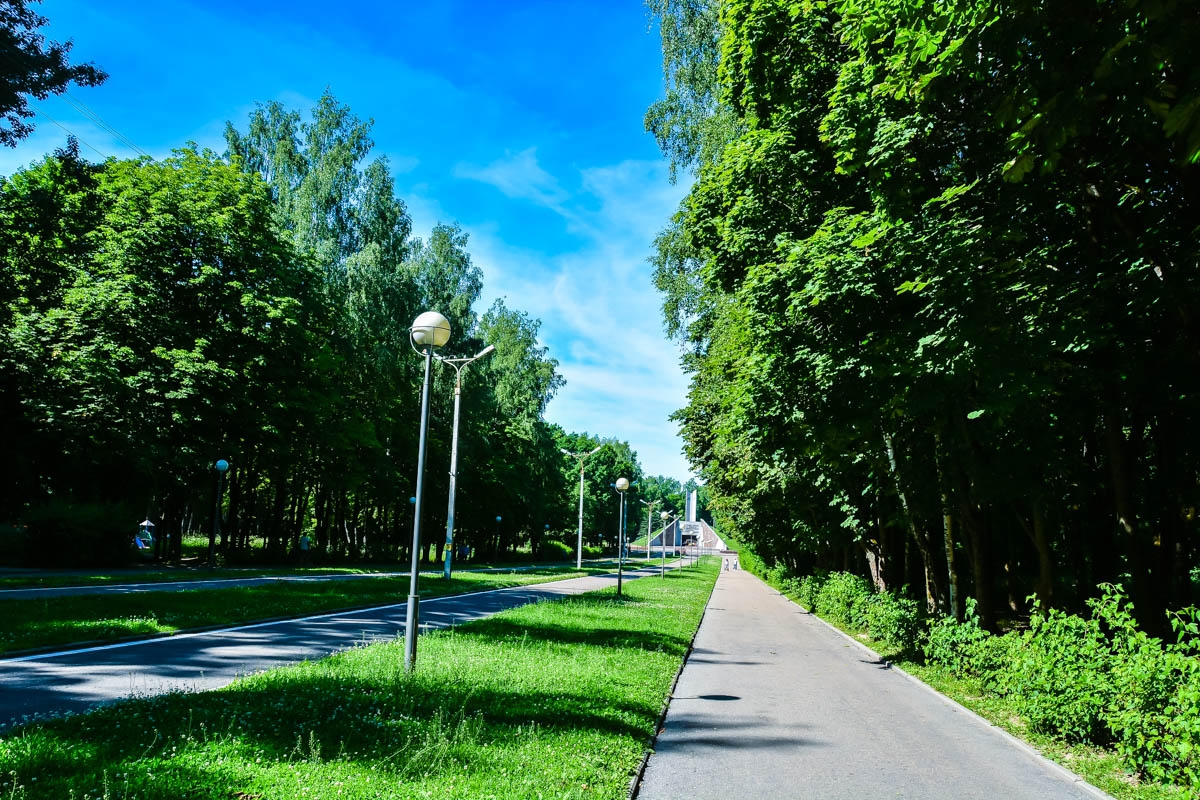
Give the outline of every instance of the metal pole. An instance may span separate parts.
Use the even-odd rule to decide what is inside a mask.
[[[661,578],[665,580],[666,550],[665,539],[666,531],[669,526],[669,523],[664,523],[664,528],[661,535],[660,544],[661,566]]]
[[[649,563],[652,557],[651,547],[652,531],[652,518],[653,506],[656,504],[647,504],[648,510],[647,533],[647,547],[646,562]]]
[[[457,454],[461,389],[461,373],[456,367],[456,384],[455,389],[452,434],[452,445],[446,537],[445,542],[444,577],[447,581],[451,578],[454,540],[454,517],[456,486]]]
[[[580,484],[579,503],[578,526],[577,561],[577,569],[581,569],[582,565],[583,529],[584,484],[584,459],[580,458],[579,462],[580,466]]]
[[[210,535],[210,539],[208,551],[208,565],[210,569],[215,568],[215,545],[216,539],[219,533],[220,519],[220,509],[221,497],[223,489],[223,471],[217,468],[218,481],[214,511],[213,527]]]
[[[432,357],[432,344],[427,344],[425,350],[425,368],[422,395],[422,406],[419,436],[419,445],[414,512],[413,539],[410,584],[410,590],[406,610],[404,670],[411,673],[415,667],[419,616],[418,573],[420,549],[420,536],[423,490],[423,475],[426,458],[426,436],[428,423],[430,380]]]
[[[621,492],[620,512],[618,545],[619,581],[618,586],[620,587],[623,574],[623,566],[625,558],[626,538],[625,539],[626,510],[626,499],[625,492]]]

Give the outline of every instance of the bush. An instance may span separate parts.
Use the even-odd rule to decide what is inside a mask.
[[[552,562],[561,562],[574,561],[576,555],[576,551],[574,547],[558,541],[551,540],[539,543],[539,551],[537,557],[537,561]]]
[[[1030,621],[1030,629],[1021,638],[1021,646],[1013,651],[1013,667],[1003,686],[1013,696],[1017,710],[1036,731],[1055,734],[1070,742],[1107,743],[1111,738],[1109,729],[1104,720],[1106,711],[1115,698],[1110,671],[1110,647],[1097,619],[1085,619],[1052,608],[1048,613],[1035,609]]]
[[[28,533],[26,561],[31,565],[45,567],[105,567],[122,565],[130,560],[133,534],[137,528],[136,521],[138,517],[127,508],[117,504],[52,502],[29,509],[23,519]]]
[[[872,588],[864,578],[850,573],[839,572],[830,574],[817,593],[815,608],[816,613],[841,626],[852,626],[862,629],[865,625],[861,612],[855,608],[872,594]]]
[[[889,593],[884,592],[867,596],[860,604],[867,631],[871,638],[892,649],[905,653],[914,652],[917,647],[920,626],[917,602],[907,598],[898,598]]]
[[[980,621],[976,611],[976,600],[970,597],[966,601],[966,611],[963,623],[951,617],[944,617],[931,624],[923,646],[924,657],[928,663],[943,667],[959,677],[980,677],[977,668],[977,652],[992,635],[980,627]]]

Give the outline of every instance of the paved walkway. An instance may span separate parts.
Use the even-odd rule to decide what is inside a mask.
[[[871,798],[954,798],[958,800],[1092,800],[1107,796],[1027,749],[982,720],[886,665],[745,571],[722,571],[668,710],[666,720],[637,795],[638,800],[773,798],[828,800]]]
[[[314,660],[361,643],[393,639],[404,632],[406,602],[395,605],[139,641],[0,660],[0,731],[23,718],[82,711],[99,704],[139,695],[218,688],[245,674],[306,660]],[[448,627],[529,603],[608,588],[617,582],[616,572],[600,575],[454,596],[424,599],[420,605],[421,629]],[[625,580],[658,575],[658,567],[625,571]]]

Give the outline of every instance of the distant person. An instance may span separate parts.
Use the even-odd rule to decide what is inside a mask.
[[[302,569],[310,566],[310,552],[311,540],[307,533],[303,533],[298,543],[300,554],[300,565]]]

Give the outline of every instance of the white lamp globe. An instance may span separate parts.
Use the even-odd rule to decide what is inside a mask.
[[[435,311],[428,311],[419,315],[412,324],[411,333],[413,340],[417,345],[439,347],[444,346],[451,336],[451,329],[448,320],[441,314]]]
[[[629,489],[630,483],[628,479],[621,477],[623,478],[618,478],[615,485],[618,490],[623,492]]]

